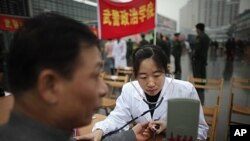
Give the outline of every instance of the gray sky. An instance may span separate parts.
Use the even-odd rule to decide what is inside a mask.
[[[157,13],[159,13],[164,16],[168,17],[177,21],[178,19],[179,21],[179,9],[184,6],[187,2],[189,0],[156,0],[157,6]],[[130,0],[113,0],[111,1],[116,1],[125,2],[132,1]]]
[[[189,0],[156,0],[157,4],[157,13],[162,14],[160,15],[166,16],[177,21],[178,19],[179,21],[179,12],[180,8],[184,6],[187,2]]]
[[[156,0],[157,4],[156,6],[157,12],[158,13],[162,15],[177,21],[177,28],[178,30],[179,20],[179,12],[180,8],[184,6],[187,2],[189,0]]]

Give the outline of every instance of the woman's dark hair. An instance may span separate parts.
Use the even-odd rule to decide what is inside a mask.
[[[160,47],[151,45],[147,45],[136,49],[133,54],[133,64],[134,76],[136,77],[138,74],[140,65],[143,60],[150,58],[152,58],[155,63],[156,63],[157,67],[165,71],[165,74],[169,72],[167,68],[167,63],[168,65],[167,58],[164,52]]]
[[[66,79],[71,79],[78,62],[77,58],[79,57],[80,50],[86,48],[94,47],[98,45],[98,41],[97,37],[93,34],[89,27],[79,22],[64,16],[53,13],[44,13],[42,14],[27,20],[22,27],[15,34],[7,58],[7,78],[9,85],[10,91],[15,94],[19,92],[27,90],[35,86],[36,84],[39,73],[44,69],[53,69]]]

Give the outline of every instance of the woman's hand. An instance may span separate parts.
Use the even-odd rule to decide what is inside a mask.
[[[158,134],[162,132],[162,131],[166,129],[167,125],[168,124],[164,121],[160,120],[158,121],[151,121],[149,124],[150,129]]]
[[[98,129],[93,132],[92,133],[80,136],[74,137],[77,141],[86,140],[97,141],[101,141],[103,133],[103,131],[99,129]]]

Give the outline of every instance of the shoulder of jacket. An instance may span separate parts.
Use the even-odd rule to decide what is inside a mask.
[[[139,83],[137,82],[139,81],[132,81],[130,82],[126,82],[128,83],[124,84],[122,89],[127,91],[130,90],[135,86],[136,87],[140,87]],[[133,84],[132,85],[132,83],[133,83]],[[133,85],[134,85],[134,86],[133,87]]]

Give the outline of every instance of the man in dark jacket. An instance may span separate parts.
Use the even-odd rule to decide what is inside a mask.
[[[127,50],[126,54],[127,62],[128,66],[132,66],[132,60],[133,46],[134,43],[133,42],[130,37],[127,42]]]
[[[15,105],[8,122],[4,125],[0,127],[0,141],[73,141],[72,134],[73,129],[79,127],[89,124],[92,120],[92,116],[96,111],[100,105],[101,99],[107,92],[107,86],[100,77],[102,70],[102,61],[100,52],[98,48],[98,39],[87,26],[72,19],[52,13],[45,13],[27,20],[19,31],[15,33],[13,41],[7,59],[7,75],[10,91],[15,97]],[[113,136],[107,137],[106,141],[120,140],[129,140],[136,141],[138,137],[142,137],[142,132],[146,127],[140,125],[131,130],[126,132],[122,132]]]
[[[180,33],[179,35],[179,33],[175,33],[175,38],[173,42],[173,48],[172,53],[174,57],[175,61],[175,70],[174,74],[179,76],[181,73],[181,60],[182,48],[182,44],[179,38]]]
[[[151,44],[145,39],[145,34],[143,32],[141,35],[141,39],[142,39],[139,44],[139,47],[143,47],[143,46]]]
[[[170,45],[170,41],[169,43],[168,39],[164,40],[164,36],[161,34],[160,33],[160,38],[157,43],[158,46],[163,50],[167,57],[167,61],[169,65],[170,63],[170,51],[171,53],[170,49],[171,51]]]
[[[193,76],[196,78],[201,78],[206,79],[206,70],[207,60],[207,56],[210,40],[210,39],[206,33],[204,32],[205,28],[205,25],[202,23],[198,23],[196,26],[196,30],[198,35],[197,35],[194,46],[193,51],[192,61],[193,71]],[[198,94],[201,101],[202,105],[204,104],[204,89],[197,89]],[[199,83],[204,85],[206,83]]]

